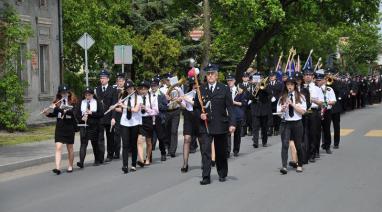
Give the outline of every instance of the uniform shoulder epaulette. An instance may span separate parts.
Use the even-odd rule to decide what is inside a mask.
[[[326,91],[331,91],[333,89],[330,87],[325,88],[328,90]]]

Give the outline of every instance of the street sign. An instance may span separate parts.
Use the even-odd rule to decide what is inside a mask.
[[[114,63],[117,64],[121,64],[122,66],[122,73],[124,73],[124,64],[132,64],[132,46],[128,45],[118,45],[114,46]]]
[[[87,33],[85,32],[77,42],[77,44],[79,44],[84,50],[88,50],[95,42],[93,38]]]
[[[77,42],[85,51],[85,68],[86,80],[86,84],[87,88],[89,86],[88,71],[88,58],[87,51],[95,42],[93,38],[87,33],[85,32],[82,36]]]
[[[128,45],[116,45],[118,46],[114,46],[114,63],[117,64],[132,64],[132,46]]]

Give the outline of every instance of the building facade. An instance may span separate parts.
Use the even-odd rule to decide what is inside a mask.
[[[21,46],[17,60],[17,69],[20,79],[27,82],[24,98],[25,102],[25,107],[29,115],[27,124],[38,124],[52,121],[39,113],[45,107],[49,105],[54,98],[61,79],[60,64],[60,38],[59,15],[59,0],[8,0],[8,3],[12,4],[18,13],[22,22],[31,25],[33,33],[29,40]],[[31,56],[27,57],[28,53]]]

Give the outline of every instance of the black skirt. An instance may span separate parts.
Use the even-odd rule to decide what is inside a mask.
[[[139,130],[139,134],[147,138],[152,138],[153,134],[153,128],[154,130],[153,122],[153,118],[150,116],[146,116],[148,117],[142,117],[142,125]]]
[[[189,111],[185,110],[183,112],[184,119],[183,128],[183,135],[190,135],[192,136],[197,135],[198,127],[198,122],[195,116],[193,111]]]
[[[56,126],[55,131],[55,142],[57,142],[65,144],[74,144],[75,132],[74,124],[73,119],[65,119],[57,118]]]

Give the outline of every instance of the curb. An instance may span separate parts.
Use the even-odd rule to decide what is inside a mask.
[[[2,165],[0,165],[0,174],[2,173],[14,171],[16,170],[30,167],[47,163],[52,162],[54,162],[55,156],[56,155],[49,155],[51,156],[46,156],[34,159],[24,161],[13,163]],[[62,153],[62,160],[66,160],[68,155],[67,151],[66,153]],[[87,154],[91,154],[93,152],[91,148],[89,149],[87,149]],[[79,151],[74,151],[74,154],[77,155],[79,154]]]

